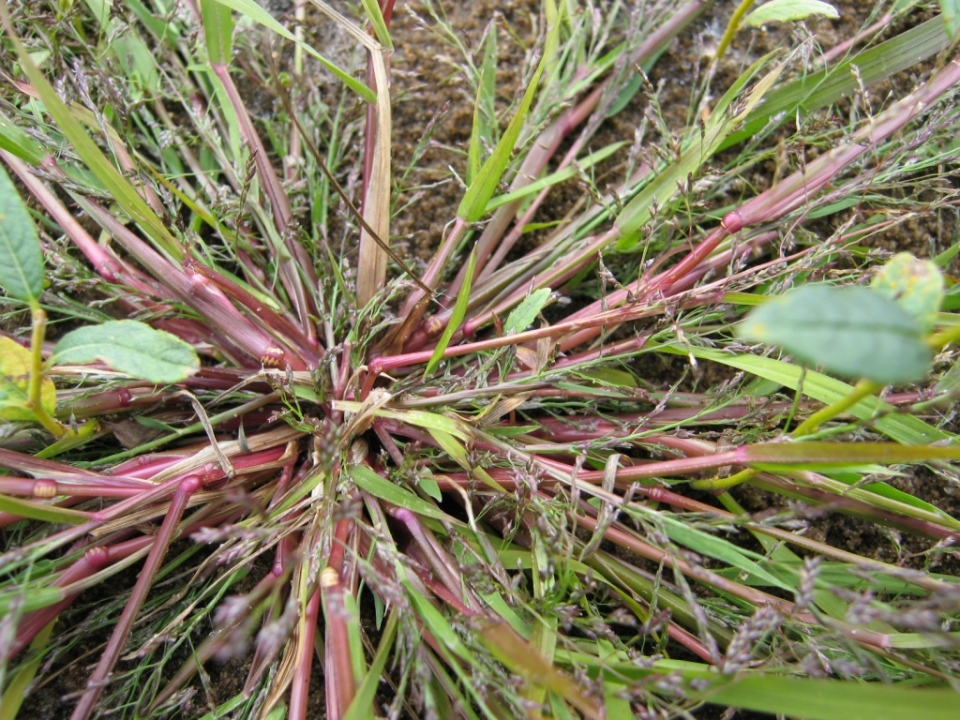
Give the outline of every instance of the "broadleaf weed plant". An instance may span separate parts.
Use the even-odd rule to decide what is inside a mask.
[[[470,43],[451,25],[439,0],[408,8],[366,0],[353,8],[297,0],[282,17],[249,0],[12,1],[4,4],[0,155],[10,174],[0,235],[4,290],[0,475],[0,670],[3,719],[55,692],[63,717],[346,718],[377,717],[709,717],[710,705],[809,718],[951,718],[957,705],[960,590],[954,573],[960,521],[935,503],[956,492],[957,296],[948,266],[955,255],[959,64],[947,19],[920,2],[876,3],[860,30],[823,50],[799,16],[783,27],[779,51],[753,53],[748,3],[542,1],[513,95],[498,85],[498,56],[520,37],[501,15]],[[440,42],[473,102],[470,134],[450,181],[463,189],[441,218],[430,256],[402,251],[390,228],[436,186],[410,187],[441,110],[424,106],[422,137],[407,168],[392,163],[391,26],[398,13],[410,13]],[[685,112],[666,107],[655,64],[678,37],[703,43]],[[928,217],[938,217],[940,253],[927,262],[881,250],[883,238]],[[815,531],[841,517],[895,550],[845,544]],[[138,339],[142,330],[188,354],[177,376],[158,375],[167,352]],[[609,126],[630,107],[634,134],[610,141]],[[552,196],[572,187],[579,199],[562,210]],[[697,23],[711,11],[713,36]]]

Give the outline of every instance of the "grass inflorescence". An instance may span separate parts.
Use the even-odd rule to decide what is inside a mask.
[[[822,48],[809,7],[779,27],[780,49],[754,53],[749,2],[732,9],[679,0],[637,3],[545,0],[530,12],[533,46],[500,14],[468,42],[436,0],[410,8],[364,0],[358,8],[298,0],[281,16],[249,0],[6,3],[0,141],[3,168],[0,286],[5,290],[0,356],[0,525],[0,720],[56,698],[64,717],[343,718],[380,717],[709,717],[731,707],[805,718],[952,718],[960,659],[956,503],[957,292],[949,269],[955,255],[959,61],[954,55],[951,20],[915,2],[877,3],[850,35]],[[453,148],[442,141],[443,109],[428,106],[407,166],[392,162],[394,16],[404,13],[447,50],[442,59],[473,100],[469,141]],[[677,38],[700,46],[684,108],[668,106],[669,82],[657,82],[658,63]],[[427,254],[404,249],[390,227],[451,186],[458,198],[421,225],[438,229]],[[896,256],[883,245],[917,223],[936,230],[933,254],[918,242]],[[446,178],[421,182],[419,162],[440,146],[460,160]],[[498,56],[514,57],[517,88],[498,85]],[[633,134],[614,138],[610,128],[628,112]],[[867,542],[843,542],[847,527],[857,527]]]

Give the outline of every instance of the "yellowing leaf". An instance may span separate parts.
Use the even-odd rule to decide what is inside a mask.
[[[917,319],[925,331],[929,331],[932,327],[944,295],[944,277],[935,262],[922,260],[904,251],[895,255],[884,265],[871,282],[872,289],[893,300],[909,314]]]
[[[35,415],[29,407],[29,382],[31,358],[31,352],[11,339],[0,336],[0,419],[14,421],[31,421],[35,419]],[[46,378],[41,381],[41,404],[51,415],[55,411],[56,397],[56,390],[53,382]]]

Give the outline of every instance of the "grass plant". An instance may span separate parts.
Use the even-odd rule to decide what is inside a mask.
[[[543,0],[515,94],[497,86],[499,53],[518,36],[501,16],[471,45],[450,23],[440,0],[421,0],[417,17],[444,43],[475,105],[456,180],[463,190],[428,258],[402,252],[391,232],[432,129],[426,124],[410,168],[391,166],[393,15],[414,10],[365,0],[356,7],[298,0],[280,17],[250,0],[12,0],[1,5],[4,86],[0,100],[0,284],[5,292],[0,353],[0,692],[0,720],[16,717],[45,693],[66,692],[64,717],[198,718],[695,718],[743,709],[816,720],[955,718],[960,664],[959,521],[944,504],[958,488],[955,254],[960,71],[952,3],[877,2],[859,31],[825,52],[803,22],[826,4],[792,2],[781,50],[752,57],[749,1],[728,8],[695,1]],[[700,16],[710,10],[722,44],[693,75],[683,121],[650,75],[677,37],[704,37]],[[878,249],[877,241],[913,221],[940,218],[939,253],[927,261]],[[855,522],[889,545],[853,547],[816,534],[823,523]],[[611,139],[607,128],[628,107],[640,120],[633,136]],[[572,186],[581,200],[559,212],[553,194]]]

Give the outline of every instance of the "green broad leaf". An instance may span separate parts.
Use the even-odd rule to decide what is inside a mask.
[[[453,335],[459,327],[465,316],[469,305],[470,295],[477,257],[476,249],[470,255],[467,269],[463,283],[450,318],[424,371],[425,378],[431,376],[439,365]]]
[[[960,694],[946,687],[927,688],[910,686],[905,683],[890,685],[874,682],[860,682],[786,677],[768,674],[738,677],[718,682],[700,696],[705,702],[808,720],[937,720],[955,720]]]
[[[196,373],[199,368],[199,359],[194,348],[170,333],[158,330],[138,321],[122,320],[77,329],[64,336],[54,348],[53,361],[59,364],[71,363],[84,364],[100,360],[114,370],[155,383],[177,383]]]
[[[376,497],[398,507],[405,508],[420,516],[457,523],[453,519],[434,505],[411,492],[393,483],[364,465],[355,465],[349,469],[349,475],[358,487]]]
[[[933,326],[944,295],[945,284],[943,274],[934,261],[920,260],[908,252],[895,254],[880,270],[871,281],[871,289],[895,301],[898,305],[919,322],[924,332],[929,332]]]
[[[524,331],[533,323],[537,316],[549,301],[552,292],[550,288],[542,288],[528,295],[508,316],[503,328],[505,334],[514,334]]]
[[[947,32],[951,38],[956,37],[958,30],[960,30],[960,0],[939,0],[939,4],[943,21]]]
[[[744,23],[752,27],[759,27],[770,22],[790,22],[803,20],[813,16],[821,16],[833,19],[839,18],[839,13],[833,5],[819,0],[769,0],[758,7],[744,19]]]
[[[15,186],[4,168],[0,165],[0,286],[10,297],[34,305],[42,292],[44,271],[41,247],[35,226]]]
[[[212,65],[223,66],[229,64],[232,54],[233,14],[231,9],[217,0],[200,0],[200,6],[204,31],[204,37],[209,61]]]
[[[29,384],[32,356],[31,351],[23,347],[10,338],[0,337],[0,420],[15,421],[35,421],[35,415],[29,406]],[[41,382],[40,400],[47,413],[51,414],[55,411],[56,399],[56,389],[54,383],[45,377]]]
[[[921,324],[894,301],[871,289],[860,287],[836,287],[825,284],[811,284],[789,292],[754,309],[737,328],[738,337],[780,347],[801,362],[821,366],[829,372],[849,378],[865,378],[883,385],[916,381],[924,376],[933,357],[932,350],[924,343]]]

